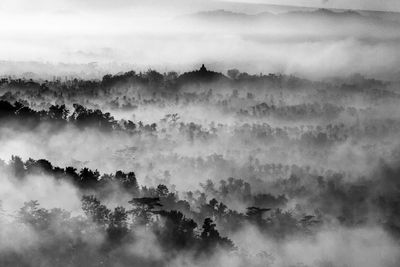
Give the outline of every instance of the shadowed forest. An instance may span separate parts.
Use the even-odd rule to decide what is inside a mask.
[[[34,0],[0,0],[0,267],[331,267],[400,267],[400,0]]]
[[[398,82],[366,78],[360,74],[317,81],[284,74],[250,74],[233,68],[223,73],[209,70],[203,65],[198,70],[182,73],[151,70],[144,72],[129,71],[94,79],[55,77],[51,80],[20,78],[5,75],[0,81],[0,199],[0,266],[251,266],[326,267],[375,266],[396,267],[400,260],[400,141],[399,137],[400,121]]]

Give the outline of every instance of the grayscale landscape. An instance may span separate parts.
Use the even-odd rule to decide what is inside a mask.
[[[400,263],[400,108],[400,5],[397,1],[291,0],[278,1],[166,0],[36,0],[0,0],[0,160],[0,266],[43,267],[107,266],[114,267],[134,266],[335,267],[397,267]]]

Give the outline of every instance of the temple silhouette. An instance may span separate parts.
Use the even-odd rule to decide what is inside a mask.
[[[184,73],[178,78],[178,82],[180,85],[189,84],[205,83],[210,82],[215,82],[219,81],[224,82],[229,80],[226,76],[221,73],[208,70],[203,63],[200,68],[200,69],[193,71]]]
[[[203,63],[199,71],[203,73],[207,72],[207,70],[204,64]]]

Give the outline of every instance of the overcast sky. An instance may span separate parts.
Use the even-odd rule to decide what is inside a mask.
[[[353,25],[323,24],[313,21],[310,25],[307,18],[303,18],[303,26],[276,21],[265,25],[256,25],[242,33],[234,22],[222,31],[213,25],[204,26],[204,21],[199,26],[176,20],[177,17],[203,10],[225,9],[238,12],[255,13],[273,10],[288,11],[284,8],[271,8],[263,4],[278,4],[332,8],[382,10],[400,10],[400,0],[238,0],[124,0],[0,0],[0,61],[25,61],[79,63],[97,62],[105,65],[111,63],[128,64],[145,69],[150,68],[184,70],[191,69],[201,63],[215,64],[211,66],[219,70],[235,67],[254,73],[265,72],[304,73],[315,76],[332,75],[341,75],[345,72],[355,72],[366,73],[372,76],[379,72],[387,72],[387,67],[397,73],[400,68],[400,57],[398,53],[400,46],[400,26],[375,25],[375,21],[368,23],[360,21]]]
[[[28,10],[59,10],[72,11],[78,9],[84,10],[87,9],[95,10],[102,9],[114,9],[130,7],[139,7],[155,5],[159,7],[161,5],[170,9],[183,9],[187,8],[210,7],[218,6],[218,2],[256,3],[263,4],[291,5],[298,6],[326,7],[332,8],[355,9],[380,10],[395,11],[400,11],[400,0],[111,0],[33,0],[2,0],[0,3],[0,9],[7,10],[13,9],[22,13]]]
[[[269,4],[288,5],[301,6],[322,7],[330,8],[353,9],[379,10],[392,11],[400,11],[400,0],[225,0],[231,2],[254,3],[262,3]]]

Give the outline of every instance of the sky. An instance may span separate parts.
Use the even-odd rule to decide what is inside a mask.
[[[9,62],[34,62],[78,64],[91,64],[96,61],[97,66],[105,66],[104,71],[114,73],[135,68],[142,70],[148,69],[186,71],[205,63],[220,72],[235,67],[251,73],[284,72],[319,77],[324,74],[341,75],[349,71],[365,73],[372,75],[393,70],[392,76],[397,76],[400,66],[400,59],[398,55],[400,33],[398,25],[391,26],[368,24],[359,21],[353,25],[346,25],[309,23],[307,18],[302,22],[304,26],[298,27],[296,23],[275,22],[244,29],[234,23],[221,29],[211,24],[192,25],[175,19],[195,12],[222,9],[253,14],[272,10],[270,6],[263,4],[278,4],[322,7],[382,10],[400,10],[400,1],[396,0],[322,0],[229,0],[81,0],[0,0],[0,74],[39,71],[37,67],[26,68],[26,64],[19,68]]]
[[[11,11],[17,14],[23,14],[29,12],[34,12],[43,13],[47,11],[56,12],[68,12],[110,10],[133,8],[139,9],[148,8],[153,8],[158,9],[162,7],[168,11],[174,10],[187,10],[203,8],[210,8],[226,6],[227,8],[230,3],[253,4],[267,4],[284,5],[334,8],[351,9],[381,10],[392,11],[400,11],[400,1],[396,0],[305,0],[112,0],[42,0],[2,0],[0,3],[0,11]]]
[[[351,9],[356,9],[378,11],[389,11],[400,12],[400,1],[396,0],[224,0],[230,2],[253,3],[257,3],[272,4],[283,5],[304,6],[313,7],[328,8]]]

